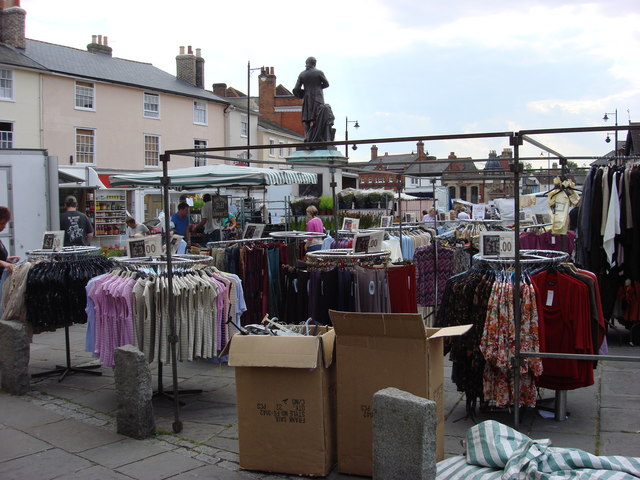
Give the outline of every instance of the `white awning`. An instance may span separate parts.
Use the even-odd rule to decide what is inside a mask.
[[[249,186],[294,184],[299,183],[305,184],[317,182],[317,174],[298,171],[238,166],[220,164],[216,165],[169,170],[168,174],[170,181],[169,187],[200,188],[222,186]],[[135,174],[116,175],[110,176],[110,182],[113,187],[124,186],[151,186],[156,187],[161,186],[162,170]]]
[[[58,170],[59,182],[61,187],[90,188],[107,188],[100,180],[98,175],[92,167],[59,167]]]

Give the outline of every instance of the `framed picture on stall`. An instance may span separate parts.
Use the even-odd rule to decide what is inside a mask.
[[[342,230],[353,231],[357,231],[359,227],[359,219],[355,218],[344,217],[343,219]]]
[[[387,227],[391,226],[392,222],[392,216],[381,216],[380,227],[384,228]]]
[[[266,224],[247,223],[243,235],[243,239],[261,238]]]

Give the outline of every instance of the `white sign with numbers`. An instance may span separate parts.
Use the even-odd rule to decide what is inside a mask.
[[[383,230],[378,232],[372,232],[357,234],[354,236],[353,245],[353,253],[369,253],[382,251],[384,236]]]
[[[56,252],[62,250],[64,239],[64,231],[45,231],[43,238],[42,250],[47,251],[52,251]]]
[[[482,232],[480,235],[480,254],[484,257],[515,258],[515,232]]]
[[[136,258],[161,255],[162,251],[162,240],[161,235],[150,235],[150,236],[131,238],[127,239],[127,248],[129,257]]]

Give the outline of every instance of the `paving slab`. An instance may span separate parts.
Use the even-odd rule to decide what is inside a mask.
[[[18,397],[2,394],[0,397],[2,405],[0,409],[0,423],[23,430],[26,428],[58,422],[64,419],[64,417],[39,406],[32,404],[26,400]]]
[[[95,465],[78,471],[69,475],[64,475],[64,480],[131,480],[131,477],[126,476],[99,465]]]
[[[188,472],[204,465],[203,462],[172,452],[165,452],[160,454],[117,468],[118,472],[140,480],[155,480],[169,478],[184,473]]]
[[[623,409],[613,408],[601,408],[601,431],[606,432],[610,432],[615,431],[627,433],[634,433],[640,431],[640,413],[636,410],[627,411]],[[640,457],[640,450],[638,450],[638,454]]]
[[[13,428],[0,429],[0,463],[12,459],[21,457],[53,448],[51,445]]]
[[[205,465],[185,473],[179,474],[168,478],[181,480],[200,479],[231,480],[247,479],[246,473],[228,470],[224,468],[214,465]]]
[[[41,426],[31,427],[25,430],[25,432],[66,451],[74,453],[85,451],[93,448],[122,440],[127,438],[114,432],[73,419],[66,419],[58,422]]]
[[[81,452],[78,455],[100,465],[107,467],[111,469],[139,461],[152,456],[167,452],[167,449],[155,445],[151,445],[143,441],[126,438],[120,441],[104,445]]]
[[[0,477],[4,480],[25,480],[30,479],[47,480],[62,476],[71,475],[80,470],[91,467],[92,463],[77,456],[56,448],[19,458],[0,463]]]
[[[640,457],[640,433],[603,432],[600,437],[600,446],[598,454],[601,455],[618,455],[634,457]]]

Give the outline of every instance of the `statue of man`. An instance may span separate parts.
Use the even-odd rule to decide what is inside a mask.
[[[329,83],[323,72],[316,68],[316,60],[313,56],[306,59],[306,67],[304,71],[300,73],[293,91],[294,95],[298,98],[303,99],[302,116],[302,120],[308,140],[310,131],[324,108],[324,102],[323,89],[328,87]]]

